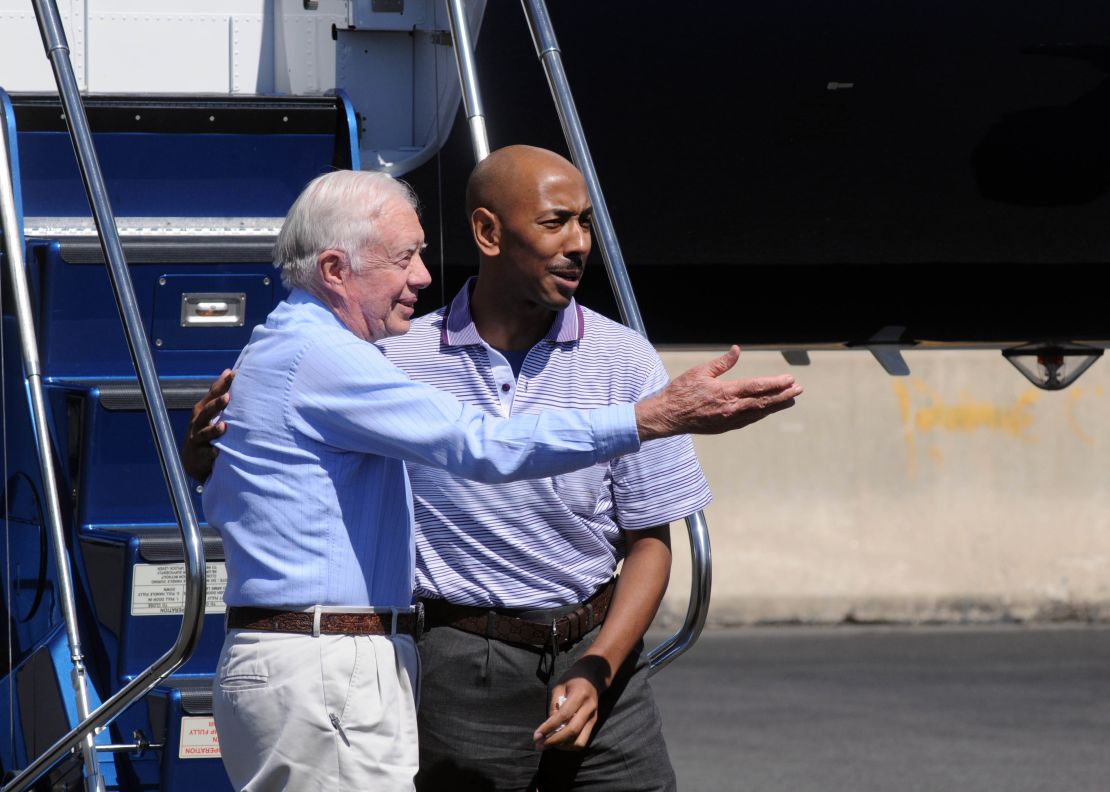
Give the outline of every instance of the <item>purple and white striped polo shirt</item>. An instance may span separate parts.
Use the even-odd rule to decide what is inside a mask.
[[[416,524],[416,585],[419,596],[441,597],[457,604],[544,609],[583,601],[611,576],[625,549],[621,531],[642,529],[679,520],[705,507],[712,498],[688,436],[645,442],[639,452],[563,476],[496,485],[466,481],[423,465],[408,464]],[[529,351],[517,379],[507,361],[480,338],[469,312],[469,281],[448,308],[415,320],[407,334],[378,342],[389,359],[415,380],[428,383],[496,416],[574,407],[587,408],[639,400],[665,386],[668,378],[655,350],[639,334],[573,302],[557,314],[548,335]]]

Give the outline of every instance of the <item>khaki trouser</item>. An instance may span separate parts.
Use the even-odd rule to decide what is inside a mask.
[[[235,789],[255,792],[318,790],[412,790],[418,759],[415,701],[420,664],[410,636],[303,635],[231,629],[223,644],[213,691],[213,709],[224,765]]]

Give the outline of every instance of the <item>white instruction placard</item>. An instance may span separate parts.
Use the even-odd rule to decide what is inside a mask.
[[[181,723],[179,753],[179,758],[221,758],[219,740],[215,725],[214,718],[210,716],[182,716]]]
[[[185,567],[183,563],[171,564],[136,564],[133,569],[133,582],[131,602],[131,616],[180,615],[184,613],[185,585]],[[208,562],[206,566],[206,597],[205,614],[222,613],[225,609],[223,597],[227,579],[225,562]]]

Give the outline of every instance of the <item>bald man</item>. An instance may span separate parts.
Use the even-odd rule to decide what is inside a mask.
[[[423,466],[410,466],[417,527],[417,592],[425,606],[425,633],[419,644],[422,661],[419,789],[667,790],[676,786],[649,685],[642,641],[666,588],[670,567],[669,524],[705,507],[711,498],[687,436],[645,444],[639,452],[578,473],[502,486],[474,484]],[[468,184],[466,209],[480,257],[479,272],[444,310],[414,321],[410,332],[381,344],[388,357],[416,380],[429,382],[492,414],[506,416],[556,407],[593,407],[642,398],[667,383],[658,355],[640,335],[578,304],[574,299],[591,246],[592,206],[584,180],[573,164],[553,152],[524,145],[498,149],[475,168]]]

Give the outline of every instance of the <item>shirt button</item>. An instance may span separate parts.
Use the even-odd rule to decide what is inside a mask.
[[[502,392],[507,392],[511,389],[511,385],[507,383],[503,383],[501,387]]]

